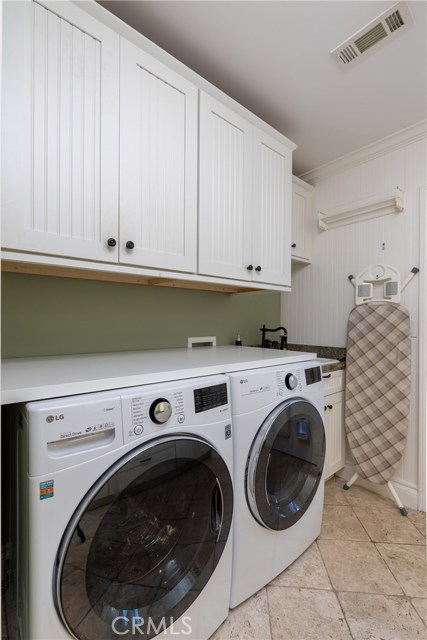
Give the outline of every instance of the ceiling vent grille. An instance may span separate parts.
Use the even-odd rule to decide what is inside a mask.
[[[361,57],[361,55],[379,43],[387,40],[391,37],[405,30],[414,23],[412,15],[406,2],[402,1],[394,5],[389,9],[381,14],[367,25],[330,52],[341,66],[346,67],[350,63]]]

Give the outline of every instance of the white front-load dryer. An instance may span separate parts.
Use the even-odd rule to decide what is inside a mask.
[[[234,484],[235,500],[232,586],[230,603],[233,608],[258,591],[291,564],[320,534],[324,493],[322,476],[325,454],[325,435],[323,419],[324,406],[321,370],[317,362],[302,362],[279,367],[271,367],[229,374],[232,405],[234,452]]]
[[[151,638],[179,637],[206,640],[228,615],[232,565],[233,463],[228,379],[221,375],[30,403],[19,408],[17,492],[18,508],[18,594],[17,598],[19,640],[107,640],[138,637]]]

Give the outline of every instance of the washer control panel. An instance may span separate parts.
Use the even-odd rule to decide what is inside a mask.
[[[124,443],[128,443],[149,434],[159,433],[165,428],[192,428],[224,420],[231,414],[229,400],[228,382],[225,376],[211,376],[198,379],[199,384],[188,380],[148,385],[127,390],[122,396],[123,428]]]
[[[234,415],[251,412],[276,402],[304,394],[323,394],[323,385],[320,365],[312,360],[307,360],[285,366],[266,367],[253,370],[233,373],[228,374],[230,379],[232,410]]]

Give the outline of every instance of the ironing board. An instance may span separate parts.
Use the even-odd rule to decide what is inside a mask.
[[[391,483],[391,479],[401,460],[405,447],[410,415],[411,363],[410,318],[408,310],[400,304],[400,278],[396,270],[386,265],[374,265],[363,272],[356,278],[348,276],[356,288],[356,305],[350,313],[348,322],[346,368],[345,427],[348,442],[356,472],[344,486],[347,490],[359,476],[376,484],[387,484],[403,516],[408,514]],[[374,299],[372,282],[384,282],[384,297]],[[414,268],[411,277],[419,270]]]
[[[411,372],[410,316],[405,307],[390,302],[365,304],[354,308],[349,315],[346,366],[346,387],[345,426],[349,445],[356,468],[360,476],[376,484],[385,484],[391,479],[403,455],[409,423]]]

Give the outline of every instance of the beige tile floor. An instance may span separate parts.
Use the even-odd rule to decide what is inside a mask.
[[[266,587],[231,612],[228,618],[210,640],[427,640],[427,593],[425,541],[426,530],[425,513],[409,511],[408,517],[403,517],[392,501],[357,486],[352,486],[349,491],[342,490],[343,480],[334,478],[326,482],[324,516],[320,536],[300,558]]]

